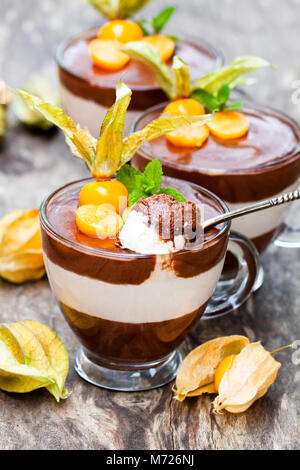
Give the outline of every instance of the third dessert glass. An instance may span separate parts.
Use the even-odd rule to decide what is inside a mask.
[[[94,136],[98,137],[98,123],[102,121],[108,108],[114,103],[115,88],[122,75],[127,85],[132,89],[133,94],[126,118],[125,129],[127,131],[134,118],[143,111],[155,104],[164,102],[166,98],[165,94],[157,83],[154,71],[147,65],[138,60],[132,59],[123,66],[113,70],[106,69],[92,62],[89,50],[91,42],[103,37],[103,27],[102,32],[98,30],[87,31],[70,40],[63,42],[58,49],[56,59],[58,67],[61,95],[64,110],[71,116],[74,121],[83,127],[87,127]],[[223,58],[221,52],[205,41],[199,38],[191,40],[181,40],[176,42],[175,53],[180,55],[190,66],[191,74],[194,79],[213,70],[223,64]],[[112,37],[112,31],[116,30],[110,27],[110,36],[105,31],[105,38]],[[122,19],[118,26],[121,30],[126,20]],[[127,19],[127,23],[141,28],[135,23]],[[127,39],[115,37],[124,43]],[[167,59],[167,64],[170,65],[171,59]],[[143,40],[153,36],[144,36]],[[104,26],[118,21],[114,20]],[[130,35],[128,41],[133,40]],[[107,41],[110,45],[112,41]]]

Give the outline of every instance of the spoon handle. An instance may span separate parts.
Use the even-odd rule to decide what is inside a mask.
[[[235,218],[255,212],[262,210],[280,205],[285,203],[289,203],[295,200],[300,199],[300,190],[295,190],[295,191],[284,194],[269,200],[261,201],[257,203],[232,211],[213,218],[209,219],[203,223],[203,227],[204,231],[205,231],[220,223],[222,223]]]

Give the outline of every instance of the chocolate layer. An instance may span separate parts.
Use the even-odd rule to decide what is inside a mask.
[[[99,240],[84,235],[79,232],[76,225],[75,214],[78,203],[79,188],[73,189],[71,186],[69,191],[64,192],[50,203],[47,209],[47,216],[54,229],[58,232],[59,236],[42,224],[42,239],[44,252],[51,261],[65,269],[84,276],[114,284],[133,284],[140,285],[151,276],[156,264],[156,256],[139,256],[132,252],[115,246],[115,240]],[[228,229],[218,236],[221,230],[217,228],[205,233],[205,239],[206,243],[196,250],[184,250],[164,257],[163,269],[173,271],[176,276],[186,278],[195,276],[212,268],[222,260],[226,251],[228,238]],[[164,186],[174,186],[189,199],[202,203],[204,220],[221,213],[221,209],[212,203],[209,199],[202,196],[189,184],[167,178],[164,178]],[[92,250],[99,247],[102,251]]]
[[[88,52],[88,42],[96,37],[98,31],[94,30],[85,33],[59,48],[57,57],[59,76],[62,85],[72,93],[82,98],[93,101],[108,108],[115,102],[115,89],[120,78],[124,75],[123,79],[133,92],[129,110],[144,110],[165,100],[166,96],[157,84],[154,71],[148,66],[139,61],[131,59],[125,68],[116,72],[107,72],[93,65]],[[196,79],[214,69],[222,64],[222,58],[213,47],[199,40],[197,44],[190,41],[181,41],[176,44],[175,53],[181,57],[190,67],[192,79]]]
[[[136,167],[142,170],[152,157],[159,158],[162,163],[165,174],[196,183],[210,190],[227,202],[238,203],[255,201],[270,197],[279,193],[296,182],[300,175],[300,134],[299,127],[290,119],[283,114],[266,108],[248,106],[244,110],[250,121],[249,133],[243,138],[230,141],[223,141],[210,135],[206,143],[199,149],[178,148],[168,143],[164,136],[145,144],[138,152],[133,162]],[[138,123],[136,131],[141,129],[154,118],[158,117],[163,110],[163,106],[146,114]]]
[[[151,323],[125,323],[106,320],[87,315],[77,311],[63,304],[60,304],[62,312],[74,333],[89,352],[104,360],[122,363],[139,363],[150,362],[162,358],[171,352],[181,344],[187,334],[193,327],[204,311],[206,304],[201,306],[198,310],[189,314],[171,320]]]

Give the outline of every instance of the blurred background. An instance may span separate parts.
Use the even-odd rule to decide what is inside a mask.
[[[223,51],[226,64],[239,55],[260,55],[277,66],[276,70],[265,69],[255,73],[259,83],[245,89],[255,100],[281,109],[300,120],[300,104],[292,103],[292,95],[297,98],[300,93],[292,86],[300,86],[299,26],[300,10],[300,0],[152,0],[135,18],[152,17],[165,7],[175,5],[177,10],[166,27],[166,32],[184,38],[186,34],[204,38]],[[12,87],[22,87],[29,77],[37,73],[42,75],[56,85],[57,79],[55,60],[55,52],[60,42],[89,29],[100,26],[105,20],[96,10],[82,0],[0,0],[0,76]],[[80,160],[72,158],[60,132],[51,132],[46,134],[30,131],[17,122],[11,110],[9,116],[10,120],[4,143],[0,151],[0,209],[2,213],[15,209],[16,205],[21,208],[38,207],[46,195],[60,185],[89,174]],[[20,195],[27,194],[16,202],[16,187]]]
[[[265,70],[259,74],[260,80],[259,84],[247,89],[258,101],[281,108],[300,120],[300,105],[292,104],[293,83],[300,78],[299,32],[300,0],[152,0],[135,18],[156,14],[165,6],[174,5],[178,8],[167,27],[166,31],[183,37],[186,33],[205,38],[223,51],[227,63],[236,56],[250,54],[259,55],[269,60],[277,67],[276,71]],[[1,0],[0,31],[0,77],[4,78],[11,86],[21,86],[30,75],[38,71],[54,81],[56,77],[54,58],[56,49],[61,40],[90,28],[97,27],[105,20],[96,11],[82,0],[25,0]]]

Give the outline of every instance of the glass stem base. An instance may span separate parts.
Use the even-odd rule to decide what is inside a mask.
[[[75,363],[75,369],[79,375],[81,377],[88,382],[102,388],[119,391],[144,391],[160,387],[172,381],[176,376],[177,371],[182,359],[180,352],[177,349],[161,360],[142,364],[119,364],[102,360],[95,362],[89,353],[82,348],[80,348],[77,353]]]
[[[262,285],[264,281],[265,273],[264,275],[264,270],[262,265],[261,264],[258,273],[258,275],[255,283],[253,287],[253,293],[257,292],[260,288]]]

